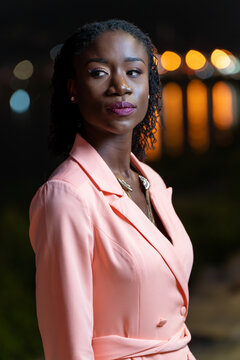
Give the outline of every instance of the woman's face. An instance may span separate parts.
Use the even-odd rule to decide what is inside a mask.
[[[144,45],[129,34],[122,31],[118,31],[112,32],[108,31],[98,36],[91,44],[81,55],[74,58],[75,78],[69,80],[68,85],[69,95],[75,97],[81,114],[83,119],[83,126],[84,130],[101,133],[124,134],[131,132],[136,125],[143,120],[146,114],[148,106],[149,83],[148,64],[148,56]]]

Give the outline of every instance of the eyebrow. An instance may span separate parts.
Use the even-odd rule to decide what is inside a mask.
[[[86,65],[92,62],[107,63],[108,63],[107,59],[103,58],[92,58],[87,61]],[[128,62],[132,62],[139,61],[145,64],[144,60],[140,58],[136,57],[128,57],[123,61]]]
[[[136,57],[127,57],[125,60],[125,62],[132,62],[139,61],[145,64],[144,60],[140,58]]]

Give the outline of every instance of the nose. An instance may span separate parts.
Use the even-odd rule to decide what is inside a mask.
[[[127,82],[127,80],[123,74],[116,74],[111,77],[111,82],[110,80],[109,86],[107,90],[107,94],[110,95],[115,95],[121,96],[126,94],[130,94],[132,93],[132,89],[130,85]]]

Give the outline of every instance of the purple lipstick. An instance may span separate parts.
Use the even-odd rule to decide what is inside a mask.
[[[107,107],[107,109],[117,115],[121,116],[125,116],[129,115],[135,110],[135,106],[132,104],[128,102],[115,102]]]

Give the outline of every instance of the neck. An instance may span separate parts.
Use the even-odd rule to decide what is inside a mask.
[[[132,171],[130,165],[130,157],[132,141],[132,132],[125,134],[121,135],[105,133],[95,132],[90,132],[85,129],[80,134],[92,145],[107,164],[115,175],[123,177],[127,179],[132,177]]]

